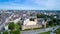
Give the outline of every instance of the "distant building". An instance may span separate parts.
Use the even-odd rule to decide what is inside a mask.
[[[20,21],[21,18],[20,17],[17,13],[16,15],[13,15],[11,19],[9,19],[10,22],[14,22],[15,24],[19,21]]]

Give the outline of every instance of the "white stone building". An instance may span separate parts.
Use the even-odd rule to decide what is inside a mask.
[[[39,28],[43,26],[39,24],[38,23],[37,18],[34,18],[34,21],[32,21],[30,20],[31,16],[30,18],[25,18],[23,22],[22,29],[23,30],[28,29]],[[42,21],[42,24],[44,24],[44,21]]]

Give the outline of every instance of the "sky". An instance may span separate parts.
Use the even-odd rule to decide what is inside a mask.
[[[60,10],[60,0],[0,0],[0,9],[7,9],[20,10]]]

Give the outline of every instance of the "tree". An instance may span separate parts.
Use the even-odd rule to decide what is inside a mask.
[[[56,19],[58,20],[57,25],[60,25],[60,19]]]
[[[37,18],[45,18],[46,16],[47,15],[41,14],[37,14]]]
[[[53,25],[54,27],[54,22],[52,21],[47,22],[50,24],[48,25],[52,27]]]
[[[34,18],[30,18],[30,21],[34,21]]]
[[[14,30],[14,34],[20,34],[20,30],[16,30],[15,32]]]
[[[16,30],[20,28],[20,25],[19,24],[15,24],[15,28]]]
[[[19,28],[21,31],[21,25],[22,24],[18,23]]]
[[[6,31],[4,32],[2,33],[4,34],[8,34],[8,32]]]
[[[60,25],[60,20],[56,18],[54,18],[52,19],[55,24],[53,25]]]
[[[12,30],[15,29],[15,25],[14,22],[11,22],[8,27],[8,28]]]

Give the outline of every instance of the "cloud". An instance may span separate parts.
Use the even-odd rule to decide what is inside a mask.
[[[0,0],[0,8],[2,8],[3,6],[3,8],[16,9],[44,9],[42,10],[47,9],[45,10],[50,9],[48,10],[53,9],[60,9],[59,5],[60,7],[60,0],[3,0],[5,1]]]
[[[46,4],[46,8],[48,9],[55,10],[59,8],[60,10],[59,4],[60,6],[60,2],[57,0],[48,0],[48,2]]]
[[[46,4],[46,8],[48,9],[52,9],[57,5],[54,3],[57,3],[53,0],[48,0],[48,2]]]

